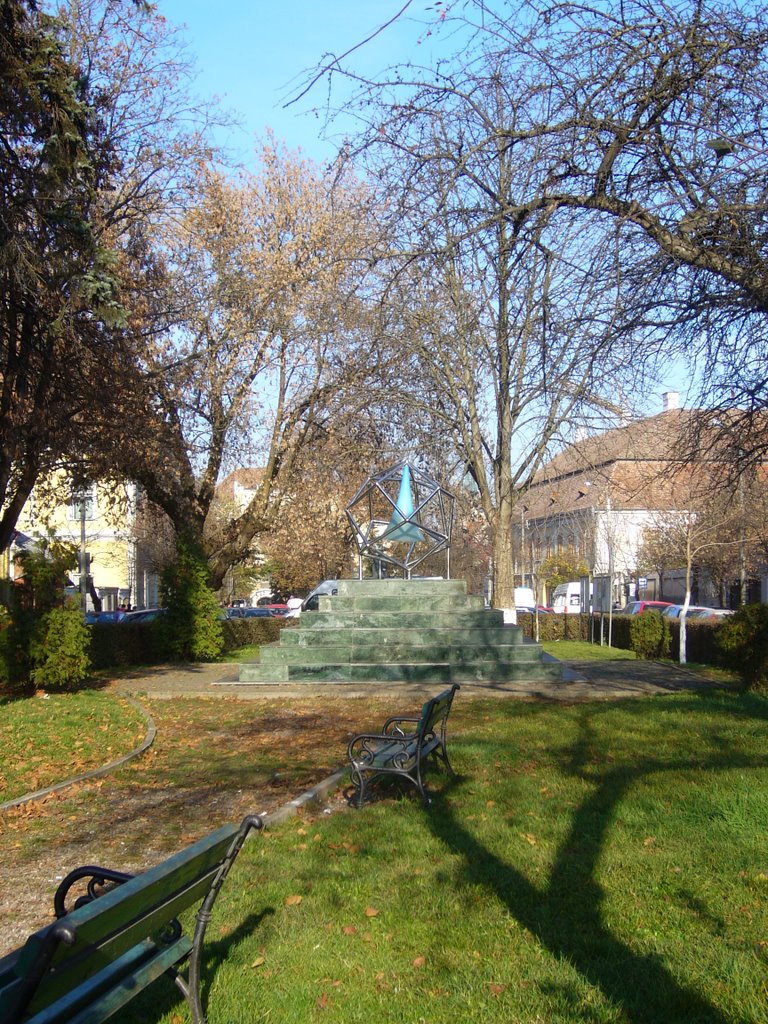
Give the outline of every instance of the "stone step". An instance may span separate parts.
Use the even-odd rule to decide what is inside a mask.
[[[488,682],[492,683],[515,682],[526,680],[542,681],[547,680],[560,680],[562,674],[560,665],[540,662],[530,663],[508,663],[496,661],[478,661],[464,664],[451,664],[451,682]]]
[[[480,597],[467,596],[464,581],[394,579],[379,581],[339,581],[339,594],[320,598],[320,610],[302,615],[298,623],[281,631],[279,642],[262,648],[260,662],[241,666],[241,682],[264,683],[359,683],[363,684],[422,683],[444,686],[452,681],[502,686],[506,683],[546,681],[560,677],[560,665],[543,664],[541,646],[525,643],[521,628],[504,624],[502,611],[483,609]]]
[[[415,594],[404,595],[395,601],[384,595],[338,595],[321,595],[318,607],[320,612],[374,612],[391,610],[393,614],[426,610],[451,612],[482,611],[484,607],[482,599],[474,595],[470,597],[464,594],[423,595]]]
[[[498,609],[457,611],[424,609],[418,610],[348,610],[338,609],[334,603],[335,599],[330,597],[331,609],[304,613],[299,620],[303,629],[323,629],[331,627],[342,627],[350,629],[379,627],[430,628],[472,627],[483,628],[504,626],[504,613]]]
[[[429,664],[436,663],[467,664],[478,662],[519,663],[535,663],[541,661],[541,652],[536,646],[525,644],[513,644],[491,648],[487,644],[452,646],[448,644],[401,644],[390,646],[352,643],[348,645],[319,645],[310,647],[294,645],[269,645],[262,648],[259,663],[272,665],[284,662],[289,664],[358,663],[380,663],[384,662]]]
[[[449,678],[450,672],[448,663],[419,664],[405,663],[394,664],[381,662],[377,663],[362,663],[280,664],[270,665],[258,664],[241,666],[240,681],[335,682],[366,682],[372,680],[391,682],[443,682]]]
[[[393,578],[380,580],[340,580],[338,584],[338,596],[363,596],[385,597],[390,600],[417,594],[426,598],[431,595],[440,597],[445,594],[466,595],[466,584],[464,580],[418,579],[406,580]]]
[[[522,664],[491,662],[478,662],[471,665],[435,664],[428,665],[408,663],[393,664],[387,663],[345,663],[309,665],[271,664],[245,664],[241,667],[240,682],[310,683],[314,682],[363,683],[423,682],[443,685],[454,682],[482,682],[497,683],[527,680],[541,681],[560,679],[560,666],[547,664]]]
[[[483,628],[473,627],[467,628],[458,625],[451,627],[413,629],[405,628],[367,628],[361,627],[353,630],[342,626],[321,628],[290,627],[280,632],[280,647],[291,646],[309,647],[314,646],[336,646],[353,643],[388,647],[441,644],[456,646],[465,644],[475,646],[481,645],[492,646],[522,645],[524,641],[522,630],[515,626],[491,626]]]

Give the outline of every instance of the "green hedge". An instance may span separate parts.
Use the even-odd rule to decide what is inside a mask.
[[[568,639],[600,642],[601,618],[603,639],[607,644],[608,636],[608,615],[595,614],[591,617],[587,614],[544,614],[539,616],[539,637],[541,641]],[[726,660],[716,639],[723,625],[723,621],[713,622],[690,619],[687,623],[687,661],[712,665],[726,665]],[[635,616],[625,615],[613,615],[611,625],[611,646],[632,651],[631,628]],[[670,638],[669,657],[675,660],[679,659],[679,622],[675,619],[668,619]],[[528,639],[534,638],[534,616],[529,613],[518,613],[518,623]]]
[[[98,623],[89,627],[91,634],[90,656],[93,667],[101,669],[134,665],[151,665],[173,660],[161,619],[144,623]],[[224,653],[246,646],[255,645],[261,646],[278,640],[281,629],[292,625],[293,621],[279,618],[253,618],[249,619],[228,619],[221,622],[224,639]]]
[[[224,653],[246,646],[255,645],[261,646],[277,641],[283,628],[292,628],[298,620],[286,620],[280,617],[267,618],[262,616],[253,618],[229,619],[222,622],[224,633]]]
[[[539,615],[539,640],[544,641],[568,639],[573,640],[590,640],[589,623],[589,615],[563,614],[544,613]],[[525,636],[531,640],[535,634],[535,614],[521,611],[517,616],[518,625],[522,628]]]

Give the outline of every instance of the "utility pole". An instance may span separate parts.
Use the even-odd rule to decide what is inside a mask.
[[[81,609],[84,616],[87,611],[87,595],[88,591],[87,582],[87,562],[86,539],[86,504],[85,493],[82,489],[79,494],[80,516],[80,587]]]
[[[606,526],[608,550],[609,599],[608,640],[608,646],[612,647],[612,620],[613,614],[614,592],[613,540],[611,530],[611,500],[610,495],[606,495]]]

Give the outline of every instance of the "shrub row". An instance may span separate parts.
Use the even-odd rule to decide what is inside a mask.
[[[173,660],[174,650],[168,639],[168,633],[161,619],[144,623],[97,623],[90,627],[91,634],[90,655],[93,667],[101,669],[134,665],[151,665]],[[224,653],[246,646],[268,644],[278,639],[281,629],[290,625],[290,621],[277,618],[225,619],[221,623],[224,640]]]
[[[590,640],[590,615],[558,614],[541,614],[539,618],[539,640],[544,641],[550,641],[567,639],[572,640]],[[522,628],[525,636],[531,640],[535,635],[535,614],[527,612],[520,612],[517,616],[518,625]]]
[[[611,645],[621,649],[634,650],[642,657],[670,657],[676,661],[679,657],[679,622],[653,613],[645,613],[641,616],[613,615],[610,626]],[[596,642],[608,643],[609,625],[608,616],[604,614],[560,615],[545,614],[539,617],[539,640],[546,641],[569,639]],[[717,639],[725,624],[699,620],[692,620],[687,623],[687,660],[704,664],[723,665],[727,660]],[[518,613],[518,622],[527,638],[534,638],[534,616],[529,613]]]

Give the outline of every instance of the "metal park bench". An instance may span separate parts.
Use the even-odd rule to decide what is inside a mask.
[[[454,774],[446,749],[446,725],[455,693],[461,686],[456,684],[424,703],[420,717],[389,717],[379,734],[358,734],[349,743],[348,754],[352,779],[356,789],[355,802],[359,808],[363,804],[367,783],[381,775],[393,775],[407,779],[416,786],[426,807],[431,800],[424,786],[422,774],[426,762],[431,757],[442,762],[450,773]]]
[[[238,825],[227,825],[136,877],[96,866],[78,867],[61,882],[53,902],[58,920],[31,935],[23,946],[0,959],[0,1023],[8,1024],[95,1024],[108,1018],[164,973],[171,977],[188,1002],[194,1024],[205,1024],[200,994],[200,964],[203,942],[212,907],[227,875],[250,830],[262,828],[261,818],[248,816]],[[184,934],[177,917],[182,911],[198,905],[193,937]],[[66,905],[72,889],[87,880],[87,889],[68,912]],[[188,963],[187,978],[182,977],[177,968]]]

